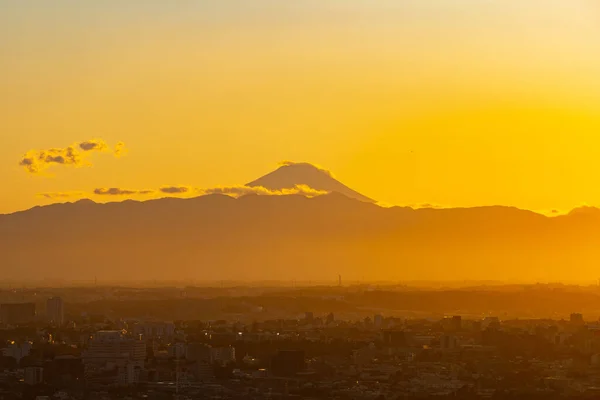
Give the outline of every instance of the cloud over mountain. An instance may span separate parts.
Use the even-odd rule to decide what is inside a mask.
[[[327,175],[332,178],[334,178],[334,176],[332,172],[316,164],[307,162],[297,162],[286,160],[279,163],[279,166],[300,166],[311,167]]]
[[[240,186],[220,187],[201,190],[205,194],[223,194],[235,196],[242,196],[250,194],[261,195],[281,196],[284,195],[303,195],[308,197],[312,197],[325,194],[329,192],[314,189],[306,185],[297,185],[294,188],[278,190],[273,190],[258,186],[256,187]]]
[[[19,163],[28,173],[34,174],[38,174],[42,173],[52,166],[61,165],[65,166],[82,167],[91,165],[89,158],[89,154],[95,152],[111,152],[118,157],[125,153],[124,143],[118,142],[113,151],[106,142],[101,139],[92,139],[61,148],[53,148],[42,150],[30,150],[23,156]]]

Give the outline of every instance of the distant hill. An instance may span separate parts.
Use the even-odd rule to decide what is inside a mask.
[[[350,198],[365,202],[373,203],[373,200],[351,189],[334,178],[330,172],[308,163],[295,163],[287,162],[276,170],[246,185],[252,187],[261,186],[271,190],[293,189],[296,185],[303,184],[321,191],[333,192],[342,194]]]
[[[299,195],[283,196],[247,196],[236,199],[222,195],[209,195],[191,199],[165,199],[142,202],[128,201],[119,203],[97,204],[89,200],[68,204],[57,204],[0,216],[0,269],[3,279],[78,279],[145,280],[156,279],[208,281],[224,279],[243,280],[336,280],[339,273],[346,282],[362,280],[461,280],[507,279],[530,280],[596,279],[600,262],[600,213],[588,209],[553,218],[509,207],[487,207],[456,209],[414,209],[401,207],[385,208],[335,193],[308,199]]]

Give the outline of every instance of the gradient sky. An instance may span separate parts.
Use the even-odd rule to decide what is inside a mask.
[[[51,202],[35,195],[46,192],[91,191],[97,187],[150,188],[178,184],[202,187],[243,184],[274,169],[281,160],[310,161],[330,169],[344,183],[370,197],[389,204],[433,203],[446,206],[511,205],[534,210],[569,209],[583,204],[600,205],[600,4],[595,0],[195,0],[117,0],[95,1],[67,0],[0,0],[0,214]],[[75,168],[56,166],[50,170],[52,177],[29,175],[18,163],[26,151],[66,146],[93,138],[126,143],[130,154],[118,159],[105,154],[93,154],[93,167]]]

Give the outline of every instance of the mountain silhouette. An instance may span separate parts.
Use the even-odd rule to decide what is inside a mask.
[[[247,196],[236,198],[215,194],[189,199],[170,198],[140,202],[130,200],[118,203],[97,204],[91,201],[50,205],[8,215],[0,215],[0,268],[4,280],[56,279],[91,282],[95,276],[104,281],[194,280],[198,282],[228,279],[239,281],[268,280],[336,280],[341,273],[345,281],[378,280],[406,281],[411,280],[533,280],[596,279],[597,261],[600,257],[600,212],[548,217],[528,211],[501,206],[446,209],[415,209],[404,207],[386,208],[353,199],[336,192],[308,199],[300,195],[278,196]]]
[[[330,172],[309,163],[298,163],[286,162],[276,170],[246,185],[250,187],[256,187],[260,186],[272,190],[292,189],[298,185],[306,185],[314,189],[331,193],[340,193],[352,199],[355,199],[363,202],[374,203],[375,201],[351,189],[334,178]]]

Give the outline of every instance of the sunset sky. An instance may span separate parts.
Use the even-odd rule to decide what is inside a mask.
[[[323,165],[349,187],[386,204],[437,204],[445,206],[509,205],[534,210],[567,210],[583,204],[600,205],[600,5],[597,0],[191,0],[172,1],[154,0],[0,0],[0,214],[60,200],[40,198],[39,193],[91,193],[97,188],[151,189],[172,185],[207,187],[244,184],[274,169],[281,160],[305,161]],[[28,152],[63,148],[98,138],[110,148],[84,152],[82,166],[53,165],[41,173],[32,173],[19,164]],[[115,146],[122,141],[128,151],[115,158]],[[96,201],[118,200],[113,197],[91,196]]]

